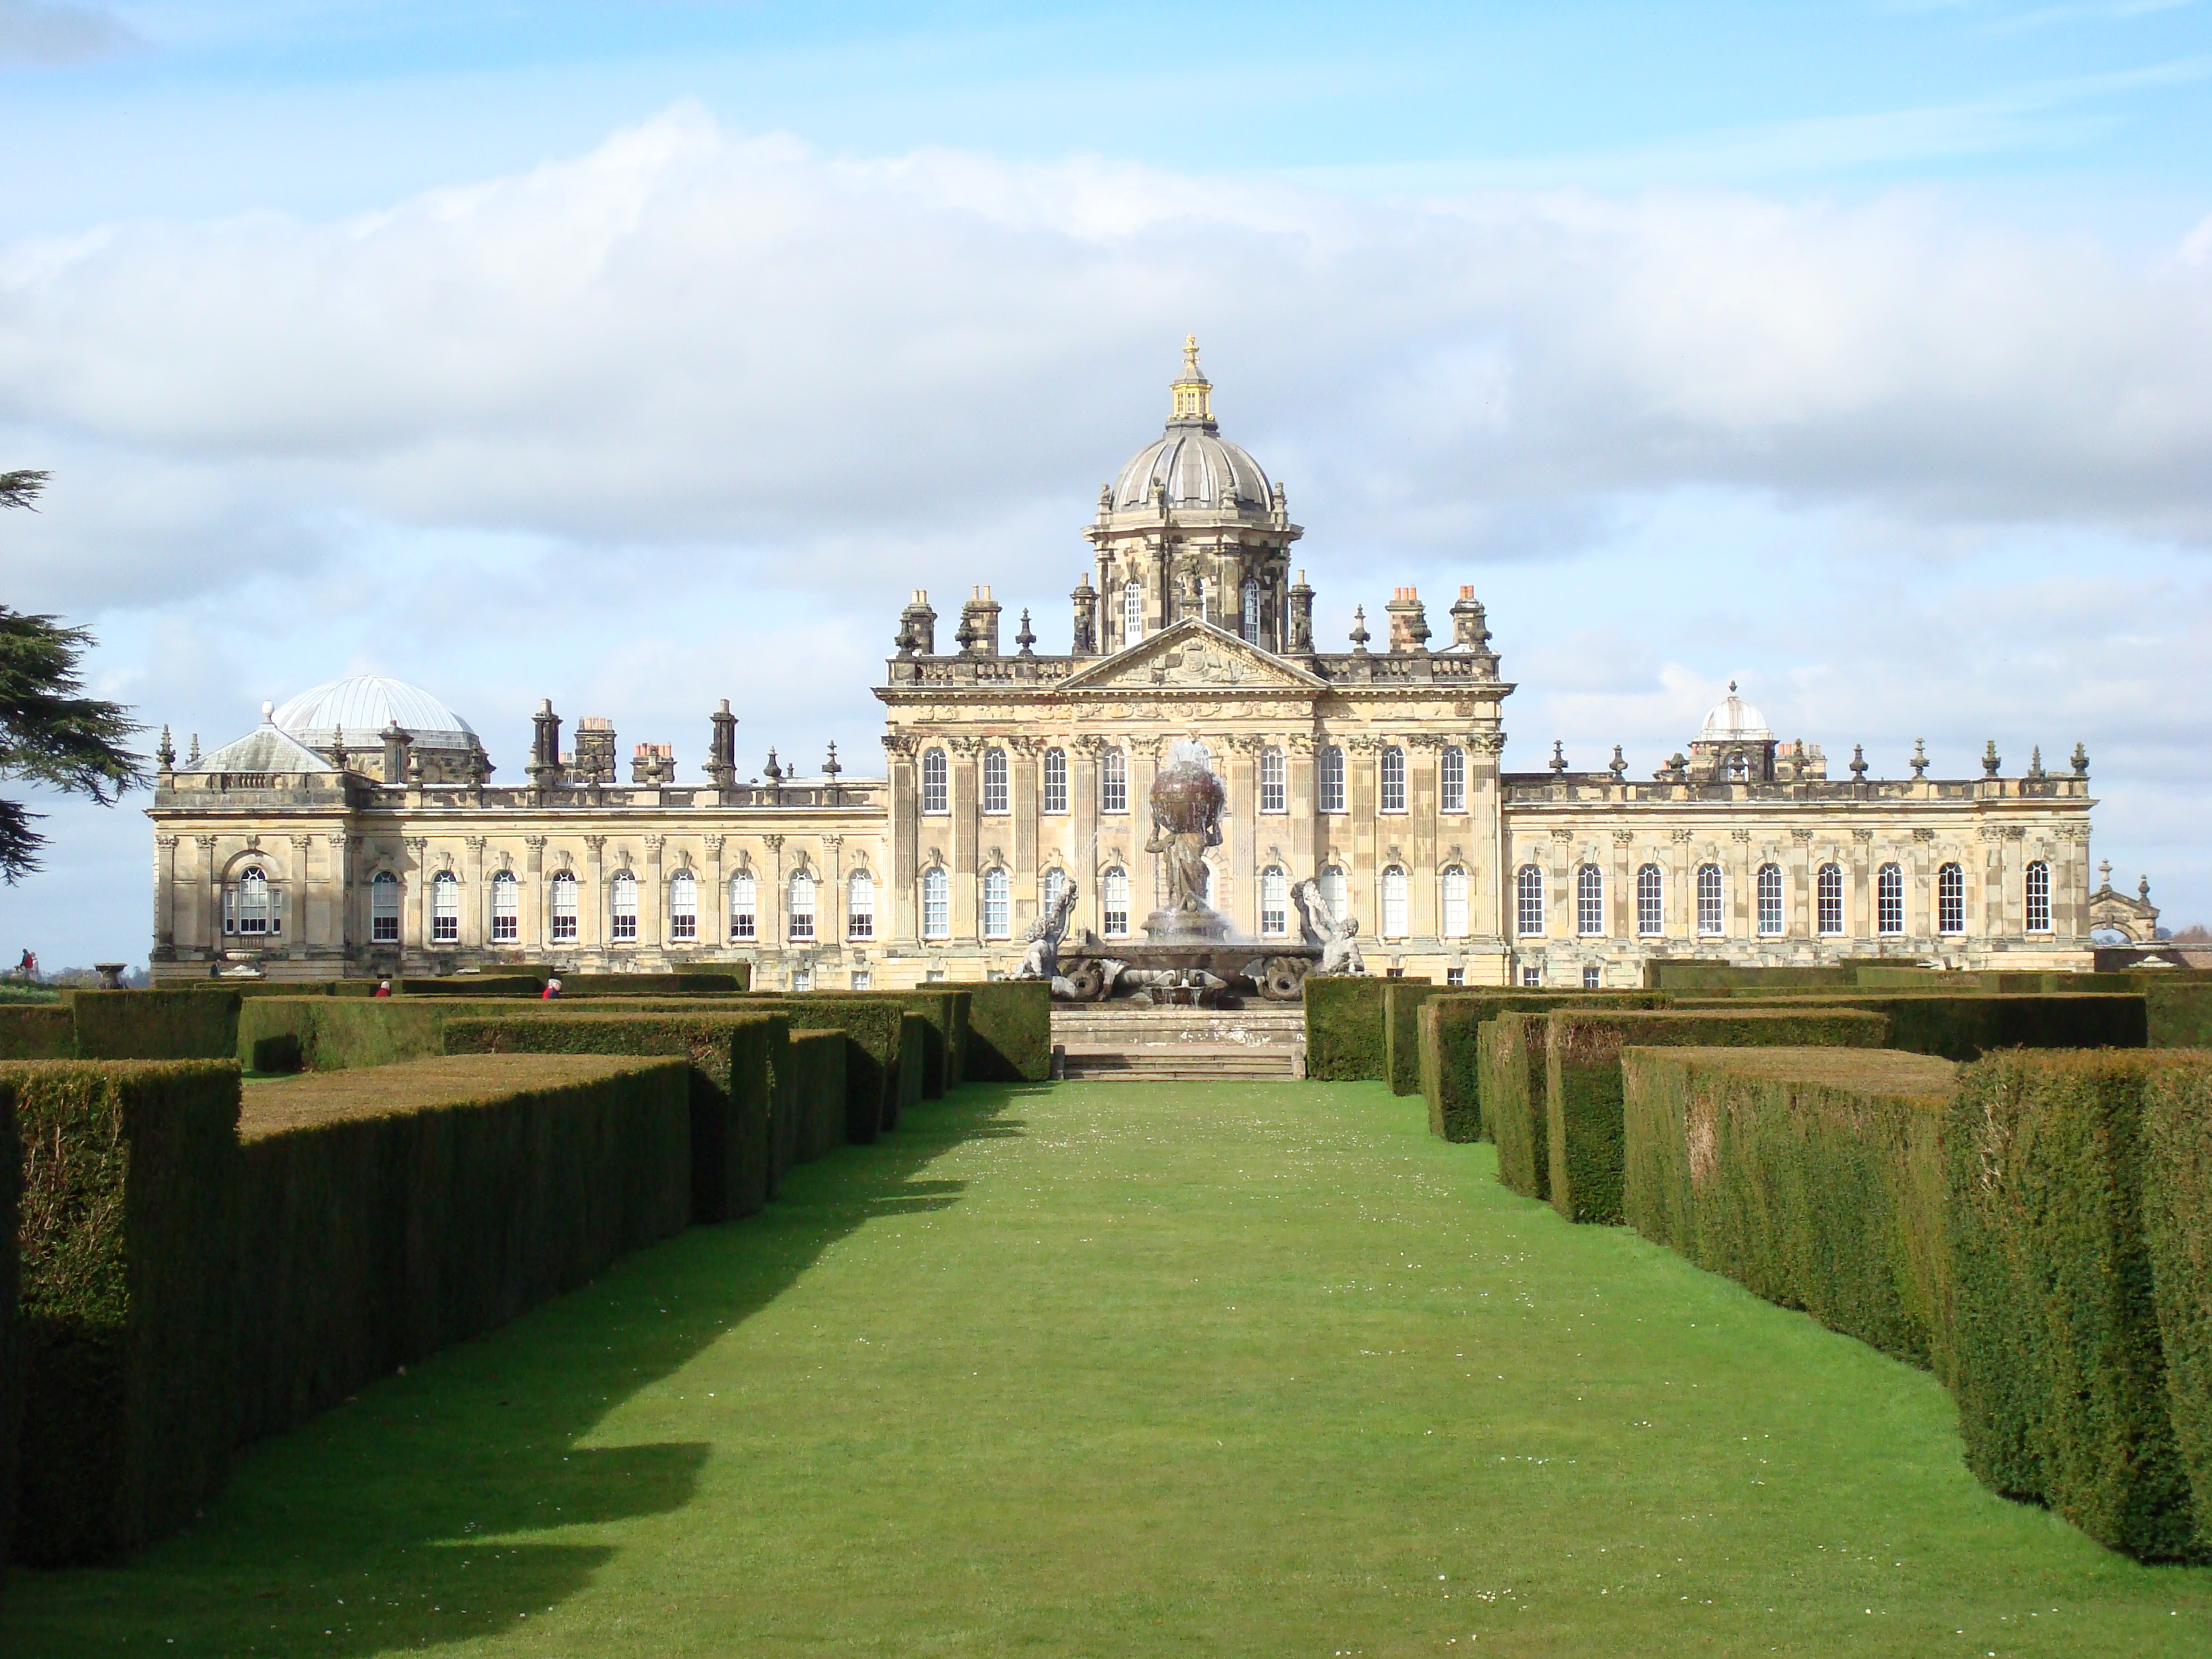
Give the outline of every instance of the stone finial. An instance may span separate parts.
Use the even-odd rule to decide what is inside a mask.
[[[2045,774],[2040,755],[2039,744],[2032,747],[2031,759],[2027,774],[2029,778],[2039,780],[2045,777]]]
[[[196,732],[191,735],[187,763],[188,768],[199,766],[202,757],[199,739]]]
[[[2111,888],[2110,877],[2112,866],[2109,859],[2100,860],[2098,866],[2100,878],[2100,891],[2109,891]]]
[[[161,728],[161,738],[155,752],[155,756],[160,769],[166,771],[173,769],[175,759],[175,754],[169,726],[165,722]]]
[[[1985,776],[1994,779],[1998,775],[2002,763],[1995,741],[1991,738],[1986,742],[1982,764]]]
[[[823,775],[834,781],[842,770],[836,758],[836,746],[833,739],[828,745],[828,750],[823,769]]]
[[[1035,636],[1031,628],[1030,611],[1024,607],[1021,613],[1018,629],[1015,637],[1018,656],[1026,658],[1034,656]]]
[[[2140,878],[2138,887],[2138,896],[2141,902],[2148,905],[2149,899],[2149,885],[2147,874]]]
[[[1356,606],[1353,625],[1349,635],[1354,655],[1369,655],[1368,643],[1371,636],[1365,626],[1364,606]]]
[[[263,725],[273,726],[274,702],[264,700],[261,707]]]
[[[1853,775],[1855,781],[1863,782],[1869,768],[1863,756],[1863,744],[1855,744],[1852,759],[1848,769]]]
[[[2088,775],[2089,757],[2082,743],[2076,742],[2069,762],[2076,778],[2085,778]]]
[[[1555,740],[1553,753],[1549,763],[1550,769],[1555,775],[1564,775],[1568,769],[1568,763],[1564,755],[1563,740]]]
[[[1617,744],[1613,746],[1613,756],[1607,768],[1615,782],[1624,781],[1627,768],[1622,745]]]
[[[1916,738],[1914,752],[1910,763],[1915,780],[1924,779],[1929,763],[1924,750],[1924,739]]]
[[[342,773],[348,769],[350,756],[344,741],[343,726],[333,727],[333,738],[330,753],[330,760],[334,769]]]
[[[771,746],[763,771],[763,775],[772,786],[779,786],[785,774],[779,763],[776,750]]]

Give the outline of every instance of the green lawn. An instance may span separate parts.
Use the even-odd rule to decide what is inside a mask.
[[[895,1135],[800,1171],[763,1218],[690,1233],[512,1328],[386,1383],[247,1460],[200,1527],[119,1571],[13,1576],[0,1595],[0,1653],[353,1656],[424,1647],[547,1655],[2203,1655],[2212,1651],[2212,1571],[2136,1567],[2046,1516],[1986,1494],[1961,1467],[1948,1400],[1932,1379],[1747,1295],[1618,1229],[1574,1228],[1493,1183],[1490,1150],[1431,1140],[1420,1103],[1375,1085],[1224,1085],[969,1089],[919,1112]]]

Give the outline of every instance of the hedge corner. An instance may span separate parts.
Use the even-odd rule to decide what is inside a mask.
[[[1310,975],[1304,981],[1303,996],[1305,1016],[1307,1077],[1315,1081],[1386,1080],[1388,1059],[1385,1030],[1387,980],[1377,976],[1334,975]]]

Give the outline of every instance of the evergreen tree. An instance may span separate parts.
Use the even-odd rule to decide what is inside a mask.
[[[64,627],[55,617],[22,614],[0,604],[0,779],[38,781],[109,805],[121,791],[147,781],[142,761],[124,744],[141,729],[121,704],[84,696],[78,665],[82,652],[94,642],[86,629]],[[40,818],[16,802],[0,799],[0,877],[11,885],[36,869],[46,837],[31,826]],[[32,509],[49,476],[42,471],[0,471],[0,507]]]

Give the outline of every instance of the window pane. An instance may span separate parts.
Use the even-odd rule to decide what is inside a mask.
[[[1821,866],[1819,871],[1816,890],[1819,933],[1828,936],[1841,935],[1844,931],[1844,880],[1841,867],[1832,863]]]
[[[1885,935],[1900,935],[1905,932],[1903,872],[1897,864],[1887,864],[1881,867],[1877,878],[1877,933]]]
[[[1657,936],[1663,932],[1663,875],[1656,864],[1645,864],[1638,869],[1637,879],[1638,932],[1640,936]]]
[[[614,878],[610,888],[611,937],[617,941],[634,941],[637,935],[637,883],[633,876],[624,872]]]
[[[939,939],[950,937],[950,884],[948,873],[940,866],[933,866],[923,875],[923,933],[926,938]]]
[[[1131,580],[1123,590],[1122,642],[1124,647],[1139,641],[1142,636],[1142,592],[1139,582]]]
[[[697,937],[697,884],[695,878],[688,872],[678,872],[669,883],[668,908],[668,936],[672,941],[695,941]]]
[[[730,939],[733,941],[752,941],[757,938],[757,883],[750,873],[740,872],[730,881]]]
[[[1468,931],[1468,877],[1465,869],[1458,866],[1451,866],[1442,875],[1442,932],[1446,938],[1465,937]]]
[[[1129,884],[1127,872],[1117,866],[1108,870],[1101,879],[1101,892],[1103,932],[1109,936],[1124,936],[1129,932]]]
[[[1046,750],[1043,759],[1042,811],[1048,814],[1065,814],[1068,810],[1066,755],[1060,747]]]
[[[1382,872],[1383,934],[1390,938],[1405,938],[1409,932],[1407,872],[1401,867],[1392,865]]]
[[[270,908],[268,885],[264,872],[257,868],[248,868],[238,878],[236,908],[237,930],[240,934],[264,935],[269,931]]]
[[[2050,870],[2047,861],[2035,860],[2027,866],[2025,889],[2025,929],[2031,933],[2049,932],[2051,928]]]
[[[812,940],[816,936],[815,916],[816,882],[811,873],[803,871],[793,873],[787,884],[787,937],[793,941]]]
[[[1582,983],[1584,989],[1596,989],[1601,987],[1601,969],[1595,965],[1584,966],[1582,971]]]
[[[1009,811],[1008,762],[1006,751],[998,748],[985,750],[982,767],[982,811],[988,813],[1002,814]]]
[[[1540,936],[1544,930],[1544,899],[1542,874],[1540,867],[1532,864],[1522,866],[1516,874],[1516,932],[1522,936]]]
[[[1403,812],[1407,807],[1406,774],[1406,754],[1403,749],[1387,746],[1382,752],[1380,769],[1381,797],[1381,810],[1387,812]]]
[[[1602,936],[1607,933],[1604,913],[1604,886],[1602,872],[1597,866],[1587,864],[1579,867],[1577,876],[1577,933],[1582,936]]]
[[[1287,811],[1285,755],[1279,748],[1267,748],[1262,750],[1261,760],[1261,811],[1279,813]]]
[[[1243,637],[1252,643],[1261,643],[1261,590],[1257,581],[1248,580],[1243,587]]]
[[[1952,862],[1942,866],[1938,873],[1938,932],[1948,934],[1962,933],[1965,930],[1964,908],[1965,885],[1962,866]]]
[[[1784,932],[1783,884],[1782,872],[1778,866],[1768,864],[1760,866],[1756,874],[1757,922],[1759,934],[1769,937],[1779,936]]]
[[[1262,872],[1261,886],[1261,930],[1263,936],[1281,936],[1287,933],[1288,884],[1285,872],[1279,866],[1271,866]]]
[[[432,939],[434,943],[455,943],[459,939],[459,883],[451,872],[441,872],[434,879],[432,885]]]
[[[1440,811],[1448,813],[1457,813],[1466,811],[1466,750],[1460,746],[1449,746],[1443,750],[1440,763]]]
[[[513,872],[502,871],[494,877],[492,885],[492,932],[494,943],[514,942],[519,937],[519,883]]]
[[[848,936],[857,940],[873,937],[874,884],[872,876],[865,872],[856,872],[848,878]]]
[[[1101,796],[1100,811],[1104,813],[1120,814],[1127,811],[1127,793],[1126,759],[1122,750],[1109,748],[1101,756]]]
[[[946,756],[942,750],[933,749],[924,752],[922,760],[921,811],[927,813],[941,813],[949,811],[948,774]]]
[[[1002,866],[987,872],[984,879],[984,935],[989,939],[1006,939],[1011,934],[1011,881],[1009,874]]]
[[[1330,746],[1322,749],[1319,757],[1318,810],[1326,812],[1341,812],[1345,811],[1345,758],[1341,747]]]
[[[1332,866],[1322,872],[1319,879],[1322,898],[1332,914],[1340,921],[1346,919],[1347,905],[1346,875],[1341,868]]]
[[[556,873],[553,879],[550,902],[553,940],[572,942],[578,937],[578,908],[577,883],[572,873],[564,871]]]
[[[1700,936],[1719,936],[1724,930],[1723,872],[1717,865],[1708,864],[1699,866],[1697,876],[1697,927]]]

